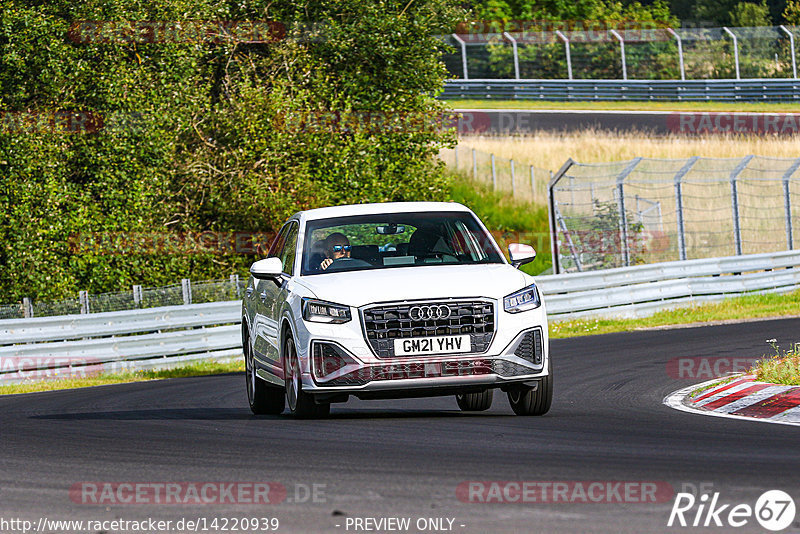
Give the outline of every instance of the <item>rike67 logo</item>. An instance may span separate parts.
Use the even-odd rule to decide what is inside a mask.
[[[769,490],[762,494],[756,501],[754,506],[745,503],[733,504],[729,503],[723,504],[719,501],[720,493],[716,492],[711,495],[704,493],[697,498],[691,493],[677,493],[668,521],[666,526],[697,527],[728,527],[739,528],[752,523],[753,518],[762,528],[772,531],[780,531],[790,526],[794,520],[796,511],[794,500],[786,492],[779,490]]]

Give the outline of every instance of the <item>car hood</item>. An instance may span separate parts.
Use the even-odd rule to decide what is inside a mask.
[[[440,265],[408,267],[323,274],[302,277],[299,282],[313,292],[319,299],[356,307],[378,302],[461,297],[480,297],[501,298],[533,282],[531,278],[508,264],[493,264],[489,265],[458,265],[450,266]]]

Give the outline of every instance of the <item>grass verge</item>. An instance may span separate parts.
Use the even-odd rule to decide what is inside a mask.
[[[492,100],[458,99],[445,101],[454,109],[493,109],[568,110],[615,110],[672,111],[729,112],[800,112],[800,105],[788,103],[730,102],[605,102],[585,101],[571,102],[561,101],[514,100]]]
[[[800,290],[787,294],[755,294],[727,299],[719,302],[662,311],[649,317],[632,319],[583,319],[563,321],[551,321],[549,328],[551,339],[630,331],[665,326],[693,324],[707,324],[720,321],[737,320],[756,318],[767,318],[797,315],[800,308]]]
[[[0,395],[16,394],[78,388],[113,384],[195,376],[201,376],[244,371],[243,361],[238,360],[233,362],[199,362],[184,366],[169,369],[128,372],[109,374],[103,374],[82,378],[68,378],[0,386]]]
[[[781,351],[777,346],[773,344],[776,354],[771,358],[762,360],[757,363],[750,372],[755,375],[758,381],[786,385],[800,385],[800,349],[796,343],[794,349]]]

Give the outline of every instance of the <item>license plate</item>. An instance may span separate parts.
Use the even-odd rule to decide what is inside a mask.
[[[394,344],[395,356],[421,355],[462,353],[471,351],[471,340],[469,335],[460,335],[458,336],[442,336],[421,338],[405,339],[395,339]]]

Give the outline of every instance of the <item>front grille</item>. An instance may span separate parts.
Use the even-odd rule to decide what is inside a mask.
[[[378,358],[394,358],[394,340],[400,338],[419,338],[435,336],[460,335],[469,334],[471,339],[471,353],[482,353],[488,350],[492,340],[495,328],[494,304],[490,302],[480,301],[426,301],[373,307],[363,311],[362,315],[366,338]],[[445,319],[437,319],[411,320],[410,309],[416,306],[447,306],[451,315]]]
[[[536,366],[541,366],[543,357],[542,342],[542,331],[537,329],[528,332],[524,335],[521,342],[515,351],[516,356],[530,362]]]
[[[539,371],[519,364],[502,360],[494,360],[492,363],[492,370],[494,373],[503,377],[510,377],[528,375],[538,373]]]

